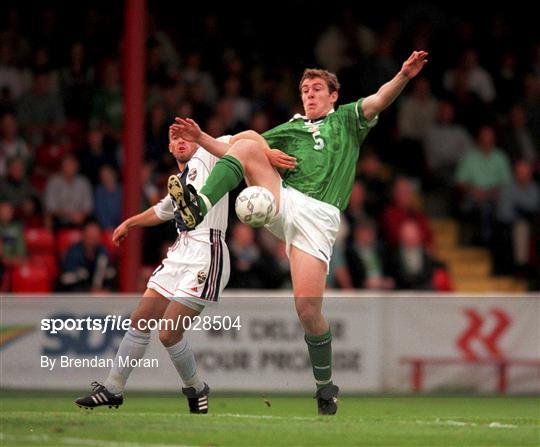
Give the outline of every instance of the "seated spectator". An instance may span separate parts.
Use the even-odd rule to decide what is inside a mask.
[[[399,229],[399,243],[390,260],[389,272],[394,280],[396,289],[405,290],[433,290],[433,276],[437,268],[441,268],[441,264],[434,260],[423,247],[422,242],[421,229],[415,221],[409,220],[404,222]]]
[[[92,189],[90,184],[86,178],[78,174],[79,167],[77,159],[72,155],[68,155],[62,160],[61,171],[50,178],[47,183],[45,194],[45,206],[47,225],[51,228],[66,227],[73,226],[78,227],[82,225],[93,209],[93,202]]]
[[[106,135],[117,141],[121,138],[123,119],[123,93],[120,75],[120,68],[118,62],[111,60],[106,60],[102,62],[100,84],[93,94],[91,101],[91,107],[90,122],[92,127],[99,127],[103,128]]]
[[[455,69],[447,70],[444,76],[444,85],[447,90],[453,90],[456,82],[456,77],[458,72],[462,72],[465,78],[467,89],[476,95],[486,104],[492,103],[496,96],[495,88],[493,80],[489,72],[480,65],[477,50],[470,48],[463,52],[457,67]]]
[[[448,101],[440,101],[438,104],[437,115],[437,121],[427,130],[424,141],[424,150],[428,166],[433,183],[445,187],[453,185],[455,170],[458,162],[473,145],[473,139],[465,128],[460,124],[454,122],[455,110],[453,105]]]
[[[63,160],[66,155],[72,153],[73,149],[72,145],[65,134],[56,129],[47,129],[44,134],[44,141],[36,148],[34,168],[32,172],[31,181],[35,188],[42,192],[44,191],[48,179],[58,171],[59,171]]]
[[[106,249],[101,243],[101,229],[96,221],[87,221],[84,226],[83,231],[82,240],[69,248],[62,262],[59,288],[63,291],[76,292],[103,292],[111,289],[116,273]]]
[[[86,120],[88,116],[89,102],[89,93],[94,80],[94,69],[89,63],[84,44],[80,41],[76,41],[71,45],[68,64],[60,69],[59,78],[66,114],[68,118],[75,118],[81,120]]]
[[[94,213],[98,222],[103,229],[108,230],[112,230],[118,226],[121,222],[122,208],[122,187],[118,184],[116,171],[110,165],[103,165],[100,170],[100,181],[95,190],[95,209]]]
[[[512,274],[518,271],[525,271],[530,264],[530,248],[534,239],[539,234],[538,227],[540,223],[540,189],[538,185],[532,178],[532,164],[525,160],[519,160],[514,167],[514,177],[511,183],[502,187],[497,203],[497,219],[499,223],[499,231],[497,231],[497,240],[494,245],[498,256],[495,257],[495,273]]]
[[[7,164],[8,160],[16,157],[22,159],[26,167],[29,168],[32,160],[32,155],[24,139],[19,136],[18,131],[18,124],[14,113],[10,112],[5,112],[0,117],[0,176],[6,175],[7,171]]]
[[[27,202],[31,201],[35,198],[38,198],[38,194],[32,186],[26,176],[26,168],[22,158],[14,158],[8,161],[7,170],[7,174],[5,178],[0,178],[0,200],[9,201],[13,206],[18,216],[21,213],[23,208]]]
[[[42,143],[45,129],[53,130],[60,128],[64,125],[65,117],[62,100],[58,94],[53,92],[51,88],[51,74],[46,71],[35,73],[34,84],[32,90],[21,97],[18,104],[17,114],[20,124],[29,143],[35,147]]]
[[[26,250],[22,225],[14,219],[14,209],[11,203],[6,201],[0,201],[0,239],[1,243],[0,258],[0,264],[6,269],[22,262],[26,254]]]
[[[461,209],[463,220],[466,224],[462,229],[464,233],[463,242],[484,245],[489,245],[493,237],[495,217],[495,205],[501,188],[510,182],[511,178],[510,166],[506,156],[496,145],[495,133],[492,127],[484,126],[478,131],[477,146],[473,150],[469,151],[457,166],[456,181],[462,194]]]
[[[386,275],[385,255],[377,240],[376,229],[374,221],[368,219],[364,219],[354,228],[352,237],[350,243],[347,245],[346,254],[347,263],[352,283],[355,288],[376,289],[391,289],[393,286],[393,280]]]
[[[531,131],[527,125],[527,117],[525,109],[520,104],[514,104],[511,109],[508,116],[508,121],[503,129],[504,147],[511,161],[526,160],[533,162],[540,159],[540,148],[536,147]]]
[[[389,200],[389,186],[388,181],[383,172],[383,168],[377,155],[372,151],[366,151],[361,157],[358,166],[358,172],[357,179],[363,183],[365,191],[365,206],[367,214],[373,218],[378,219]]]
[[[80,155],[81,169],[81,173],[94,185],[98,184],[100,168],[105,165],[109,165],[116,170],[118,166],[116,158],[116,152],[117,146],[115,141],[106,137],[102,129],[98,127],[94,127],[88,130],[86,146],[82,150]]]
[[[145,160],[158,162],[167,151],[169,141],[167,116],[165,107],[160,103],[156,103],[151,108],[149,112],[148,120],[145,139]]]
[[[430,83],[425,77],[419,77],[414,80],[411,93],[405,95],[403,99],[398,103],[398,129],[400,137],[399,154],[396,161],[400,168],[409,175],[417,177],[424,177],[425,173],[425,156],[422,149],[422,141],[425,135],[434,122],[436,115],[437,103],[435,97],[432,95]]]
[[[351,229],[361,221],[369,217],[366,212],[365,207],[366,194],[364,186],[361,181],[355,181],[352,187],[351,194],[349,201],[348,207],[345,211],[344,216],[348,223]]]
[[[406,221],[411,220],[415,221],[420,230],[420,239],[424,248],[432,250],[432,233],[429,227],[427,216],[422,211],[418,210],[417,202],[412,182],[406,178],[400,177],[394,182],[393,195],[393,203],[387,206],[383,213],[382,219],[382,223],[385,240],[390,249],[395,247],[399,244],[401,226]]]
[[[263,251],[256,243],[255,234],[255,230],[251,227],[238,221],[232,228],[230,240],[228,244],[231,262],[231,272],[228,287],[233,288],[274,288],[276,284],[272,277],[272,272],[276,271],[274,259]]]

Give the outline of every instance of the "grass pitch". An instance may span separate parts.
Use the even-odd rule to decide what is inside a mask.
[[[189,415],[183,397],[166,395],[146,395],[127,393],[125,403],[118,410],[100,407],[92,411],[78,409],[72,400],[83,393],[38,393],[3,391],[0,398],[0,446],[79,446],[129,447],[148,446],[362,446],[540,446],[540,398],[530,397],[341,397],[338,415],[334,417],[317,417],[315,400],[308,397],[226,397],[210,396],[210,415]]]

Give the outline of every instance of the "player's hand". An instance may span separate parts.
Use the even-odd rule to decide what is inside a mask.
[[[201,137],[202,132],[198,124],[194,120],[186,118],[175,117],[175,123],[170,126],[171,134],[172,138],[181,138],[186,141],[192,142],[196,142]]]
[[[114,231],[112,236],[112,240],[114,244],[118,247],[121,243],[127,236],[129,231],[128,227],[125,223],[120,224]]]
[[[428,54],[426,51],[414,51],[408,59],[404,62],[402,67],[401,72],[404,75],[409,79],[415,77],[422,69],[424,65],[428,62],[427,58]]]
[[[278,149],[269,149],[267,152],[267,156],[272,166],[277,168],[290,169],[295,169],[297,165],[296,158],[288,155]]]

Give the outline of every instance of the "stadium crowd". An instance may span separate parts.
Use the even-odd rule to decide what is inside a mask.
[[[235,17],[195,9],[181,27],[168,9],[150,5],[147,46],[145,159],[141,182],[141,211],[166,194],[166,180],[177,166],[168,151],[168,127],[175,116],[192,117],[213,137],[249,129],[263,132],[301,111],[296,81],[305,66],[319,66],[336,72],[342,85],[340,104],[372,93],[399,70],[399,63],[413,48],[430,51],[430,62],[421,76],[409,85],[396,105],[387,110],[360,152],[357,177],[332,258],[329,286],[338,288],[452,290],[452,278],[438,257],[428,217],[451,217],[460,221],[460,244],[484,246],[490,250],[494,275],[513,275],[527,280],[530,290],[540,290],[540,39],[516,16],[503,9],[462,14],[434,6],[411,6],[381,20],[380,10],[336,6],[334,14],[306,23],[294,19],[302,4],[293,1],[288,18],[276,15]],[[121,11],[92,6],[60,12],[44,2],[27,15],[13,5],[2,5],[0,36],[0,261],[2,291],[15,291],[27,275],[44,291],[118,291],[117,272],[120,252],[111,242],[111,231],[122,221],[122,137],[123,113]],[[290,288],[288,264],[284,246],[267,232],[240,224],[234,214],[235,195],[231,194],[228,239],[231,256],[231,288]],[[146,275],[150,274],[176,236],[172,223],[145,230],[143,254]],[[279,22],[282,33],[273,28]]]

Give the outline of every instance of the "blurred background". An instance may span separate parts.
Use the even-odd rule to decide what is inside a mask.
[[[111,232],[126,216],[122,216],[126,175],[138,177],[141,212],[166,194],[166,178],[178,169],[167,148],[167,129],[175,116],[192,117],[211,135],[233,134],[249,128],[262,132],[301,112],[297,83],[305,67],[322,67],[337,73],[342,86],[339,104],[373,93],[396,73],[414,48],[430,51],[429,64],[379,120],[361,150],[351,202],[343,217],[327,287],[341,289],[519,293],[540,290],[540,189],[540,40],[536,19],[511,5],[467,8],[412,3],[391,8],[378,5],[356,6],[337,1],[323,10],[292,0],[286,6],[234,12],[230,7],[148,1],[145,41],[144,141],[142,167],[137,173],[124,170],[125,81],[130,74],[125,66],[124,2],[88,2],[58,5],[53,2],[2,2],[0,18],[0,280],[2,293],[57,292],[120,292],[119,274],[123,253],[111,244]],[[266,232],[240,224],[231,206],[228,238],[232,267],[229,289],[291,289],[284,245]],[[172,223],[144,230],[139,280],[129,291],[140,291],[176,236]],[[230,196],[231,205],[241,187]]]

